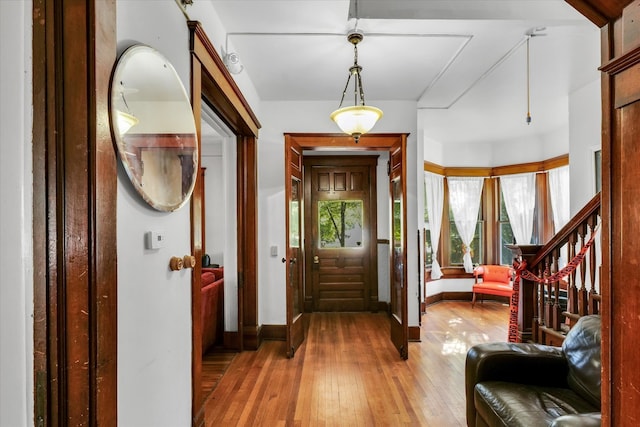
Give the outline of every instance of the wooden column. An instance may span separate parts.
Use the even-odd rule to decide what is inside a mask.
[[[534,317],[534,305],[536,301],[534,297],[535,287],[533,282],[521,279],[520,283],[518,307],[518,319],[517,323],[518,327],[518,342],[527,342],[532,340]],[[539,251],[543,247],[540,245],[506,245],[512,252],[515,258],[526,263],[529,266]]]
[[[116,157],[111,138],[108,107],[110,77],[116,54],[116,0],[33,0],[33,145],[34,193],[33,217],[34,245],[34,325],[35,425],[69,426],[84,425],[117,425],[117,343],[116,188]]]
[[[640,240],[632,237],[640,233],[640,211],[638,207],[640,170],[637,166],[640,161],[640,151],[638,143],[640,136],[640,47],[640,1],[620,0],[566,0],[601,29],[602,75],[602,224],[601,232],[602,248],[601,290],[602,300],[602,426],[635,426],[640,416],[640,390],[637,386],[640,382],[640,329],[636,326],[640,295],[640,288],[637,284],[637,266],[640,261]]]

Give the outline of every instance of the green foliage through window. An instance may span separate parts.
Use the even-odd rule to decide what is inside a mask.
[[[319,242],[320,248],[333,248],[362,247],[363,207],[363,202],[360,200],[349,200],[345,201],[318,201],[318,214]]]
[[[512,265],[513,260],[512,253],[506,246],[507,245],[515,243],[515,239],[510,222],[503,196],[500,190],[500,214],[499,218],[500,226],[500,262],[504,265]]]
[[[463,243],[454,221],[450,221],[450,266],[462,265],[466,246]],[[484,262],[484,258],[482,249],[483,237],[483,221],[477,221],[474,237],[471,243],[471,255],[473,264],[481,264]]]

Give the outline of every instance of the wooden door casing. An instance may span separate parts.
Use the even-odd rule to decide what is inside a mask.
[[[316,311],[378,311],[377,256],[376,169],[377,156],[311,156],[305,158],[305,212],[307,225],[305,229],[306,274],[306,306]],[[351,247],[325,247],[321,241],[318,221],[320,205],[331,201],[344,202],[362,201],[362,222],[359,227],[360,234],[358,242],[351,242]],[[335,227],[344,233],[344,225],[335,223]]]
[[[387,151],[390,155],[390,174],[397,170],[406,182],[406,149],[408,133],[388,134],[367,134],[362,136],[358,144],[354,144],[352,137],[342,134],[323,134],[311,133],[301,134],[287,133],[285,137],[285,152],[294,145],[304,150],[316,150],[331,149],[341,151],[345,150],[352,151]],[[400,338],[396,346],[404,359],[408,356],[408,324],[405,317],[403,323],[396,322],[397,324],[391,332],[393,342],[395,333]],[[403,263],[404,312],[406,317],[406,278],[406,262]],[[406,245],[406,213],[404,213],[403,241]],[[402,194],[403,206],[406,206],[406,189],[402,187]],[[308,308],[309,301],[305,300],[305,308]],[[403,252],[406,259],[406,246]]]
[[[237,315],[238,331],[224,331],[224,348],[240,350],[257,348],[260,342],[258,320],[257,296],[258,290],[257,271],[257,136],[260,124],[198,21],[187,21],[189,32],[189,50],[191,54],[191,101],[199,138],[201,134],[201,106],[204,99],[237,138],[237,198],[236,205],[238,221],[237,262],[238,287],[237,291],[238,311]],[[193,272],[191,292],[192,316],[192,426],[204,426],[204,397],[201,390],[202,367],[200,314],[201,310],[201,262],[197,262]],[[204,193],[203,180],[199,177],[191,199],[191,251],[198,261],[202,259],[204,237],[203,213]]]

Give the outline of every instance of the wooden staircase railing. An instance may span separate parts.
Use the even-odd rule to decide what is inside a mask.
[[[597,248],[600,242],[599,236],[595,236],[593,243],[575,270],[562,279],[552,282],[521,280],[518,326],[519,335],[522,340],[552,345],[561,345],[568,330],[581,316],[599,313],[600,297],[599,289],[600,279],[600,266],[597,257]],[[600,221],[600,193],[598,193],[546,244],[534,252],[532,246],[527,246],[529,251],[524,250],[520,252],[527,264],[527,270],[542,279],[550,277],[561,269],[560,260],[569,262],[574,258],[597,231],[597,227]]]

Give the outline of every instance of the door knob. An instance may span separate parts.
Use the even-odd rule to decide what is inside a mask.
[[[183,267],[186,268],[194,268],[196,264],[196,260],[194,256],[190,255],[185,255],[183,258]]]
[[[181,270],[184,266],[184,262],[182,258],[175,256],[170,259],[170,269],[173,271],[177,271]]]
[[[315,264],[319,264],[319,258],[317,255],[313,257],[313,263]]]

